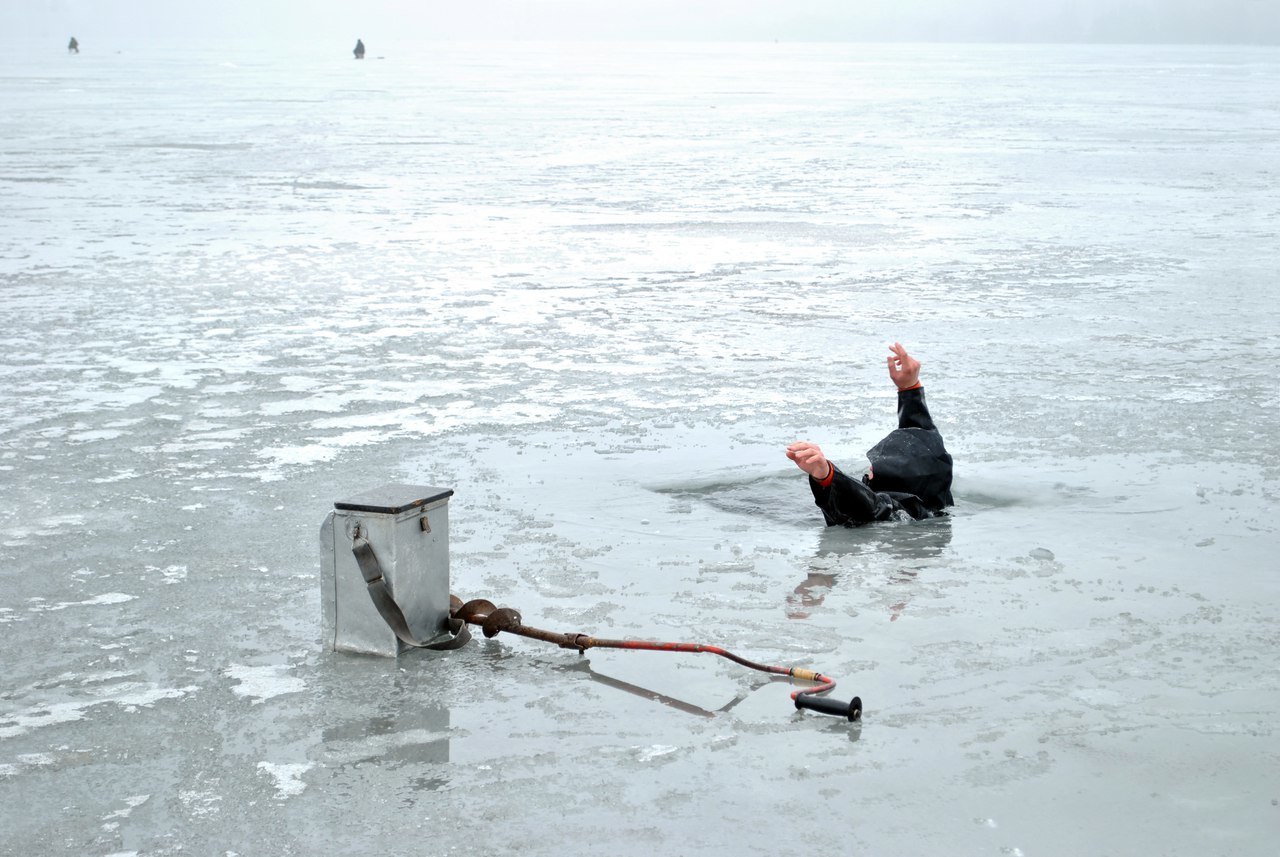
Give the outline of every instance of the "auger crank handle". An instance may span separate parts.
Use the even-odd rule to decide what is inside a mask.
[[[807,694],[796,695],[794,702],[797,709],[806,709],[836,716],[845,717],[851,722],[861,720],[862,706],[860,697],[856,696],[846,703],[838,699]]]

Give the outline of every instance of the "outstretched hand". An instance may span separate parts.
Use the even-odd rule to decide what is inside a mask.
[[[895,342],[890,348],[891,353],[887,358],[888,371],[891,379],[899,390],[909,389],[919,384],[919,373],[921,365],[919,361],[909,355],[905,348],[899,343]]]
[[[789,459],[795,462],[797,466],[818,481],[825,479],[830,472],[831,466],[819,446],[805,441],[797,441],[786,448],[786,454]]]

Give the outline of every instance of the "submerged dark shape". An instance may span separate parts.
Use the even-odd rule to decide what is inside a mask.
[[[362,40],[358,38],[355,48],[353,50],[354,57],[359,60],[364,58],[366,50]]]
[[[73,35],[70,39],[68,46],[68,52],[79,54],[79,44],[76,38]]]

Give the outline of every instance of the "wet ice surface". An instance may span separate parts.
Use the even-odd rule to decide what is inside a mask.
[[[0,698],[0,787],[5,853],[565,853],[809,853],[814,829],[835,849],[887,854],[1271,853],[1277,821],[1277,401],[1277,53],[1272,49],[730,47],[386,49],[386,61],[339,62],[308,46],[282,58],[212,50],[2,54],[0,181],[9,215],[1,222],[0,517],[4,691]],[[587,657],[510,637],[388,662],[321,651],[317,530],[334,501],[389,481],[449,486],[454,592],[520,608],[527,623],[556,630],[718,644],[755,660],[821,669],[867,704],[862,726],[792,710],[787,686],[712,656],[594,651]],[[851,467],[892,424],[894,400],[880,358],[892,338],[919,351],[932,407],[958,463],[955,515],[919,524],[825,531],[783,446],[805,436]]]

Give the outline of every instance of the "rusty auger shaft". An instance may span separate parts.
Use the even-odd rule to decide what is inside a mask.
[[[481,627],[485,637],[490,638],[504,632],[538,640],[583,653],[589,648],[601,648],[686,653],[707,653],[717,655],[754,670],[817,683],[815,687],[795,691],[790,695],[797,709],[805,709],[847,718],[850,722],[860,720],[862,709],[861,698],[856,696],[848,703],[822,695],[836,688],[835,680],[817,671],[798,667],[786,667],[762,664],[748,660],[720,647],[693,643],[659,642],[625,639],[603,639],[580,633],[560,633],[524,625],[520,613],[512,608],[499,608],[486,599],[476,599],[464,603],[455,596],[451,596],[451,618]]]

